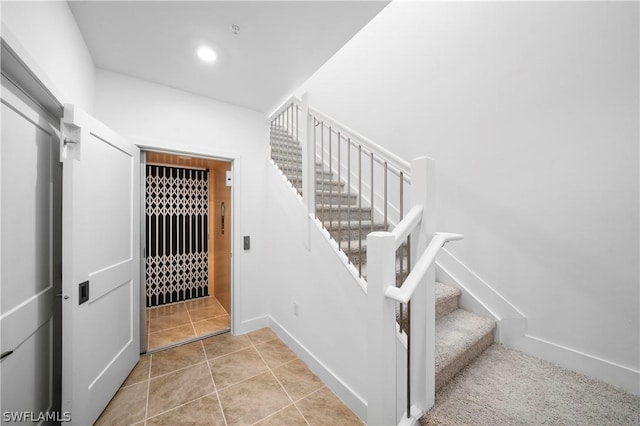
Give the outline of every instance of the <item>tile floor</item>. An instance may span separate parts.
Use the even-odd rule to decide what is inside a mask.
[[[189,340],[201,336],[223,330],[229,329],[229,315],[215,297],[207,297],[164,306],[147,308],[147,317],[148,350],[154,350],[169,345]]]
[[[264,328],[242,336],[233,336],[227,333],[143,356],[97,421],[95,425],[134,425],[141,426],[187,424],[192,425],[287,425],[363,425],[358,417],[323,384],[269,328]]]

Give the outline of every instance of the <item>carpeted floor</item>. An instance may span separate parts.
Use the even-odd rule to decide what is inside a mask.
[[[560,425],[605,426],[640,425],[640,398],[597,380],[575,373],[502,346],[495,343],[463,370],[438,392],[435,406],[421,421],[422,425]]]

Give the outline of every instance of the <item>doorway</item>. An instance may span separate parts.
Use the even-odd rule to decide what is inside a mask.
[[[144,190],[144,214],[142,218],[145,246],[143,298],[145,317],[142,334],[146,336],[146,351],[155,351],[230,330],[231,308],[231,188],[227,183],[227,174],[233,169],[230,161],[150,151],[143,154]]]

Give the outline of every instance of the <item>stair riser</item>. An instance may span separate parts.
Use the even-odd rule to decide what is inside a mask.
[[[271,150],[272,155],[296,155],[301,156],[302,154],[302,149],[299,147],[277,146],[273,146],[272,145]]]
[[[326,192],[325,193],[325,204],[332,204],[327,201],[331,195],[329,188],[333,189],[332,194],[340,194],[342,190],[342,184],[337,182],[325,182],[324,188]],[[295,176],[289,176],[285,169],[285,175],[289,181],[293,183],[295,187],[302,191],[302,181],[299,176],[293,175]],[[318,182],[316,182],[316,187],[319,187]],[[316,200],[316,202],[320,202],[320,200]],[[326,206],[325,209],[329,209]]]
[[[343,250],[354,266],[358,267],[360,262],[360,258],[357,241],[353,241],[350,252],[347,247]],[[400,284],[406,279],[408,275],[407,271],[403,269],[402,273],[400,272],[399,267],[396,267],[396,285]],[[362,270],[363,276],[366,275],[367,253],[366,247],[363,244],[362,251],[362,262],[363,268]]]
[[[315,185],[319,192],[324,184],[328,191],[330,185],[335,193],[336,188],[340,188],[340,190],[344,187],[344,183],[332,181],[329,176],[326,175],[322,176],[317,174]],[[289,173],[288,176],[290,179],[294,179],[301,180],[302,176],[297,173]],[[321,178],[324,177],[324,179]]]
[[[279,146],[272,146],[270,152],[273,155],[288,155],[286,156],[296,155],[300,156],[302,155],[302,151],[299,147],[293,146],[283,146],[277,145]]]
[[[486,334],[472,346],[470,347],[451,362],[440,370],[436,372],[435,379],[436,391],[440,389],[460,371],[472,361],[486,349],[494,343],[494,330]]]
[[[324,196],[324,201],[328,204],[338,205],[345,206],[347,205],[356,206],[357,200],[355,196],[349,196],[346,194],[339,194],[335,193],[330,197],[328,191]],[[302,194],[302,182],[288,180],[297,189],[301,196]],[[321,193],[316,193],[316,200],[320,200]]]
[[[302,165],[302,158],[300,157],[292,156],[272,155],[271,157],[276,163],[295,164],[299,167],[303,166]]]
[[[284,136],[290,136],[294,133],[292,129],[288,129],[275,127],[270,129],[270,133],[271,135]]]
[[[288,151],[271,151],[271,158],[278,160],[283,159],[281,160],[289,161],[297,159],[302,159],[302,152]]]
[[[363,225],[362,233],[357,226],[349,230],[346,226],[340,228],[340,231],[336,228],[329,231],[333,238],[337,240],[344,241],[350,240],[353,241],[358,239],[361,234],[363,239],[366,239],[366,235],[371,232],[370,227]],[[378,225],[374,225],[374,231],[384,231],[386,227]]]
[[[302,174],[302,164],[301,162],[297,164],[292,164],[289,171],[292,174],[298,174],[298,175]],[[316,168],[315,170],[316,176],[324,175],[330,177],[334,175],[330,172],[322,170],[320,166],[316,164]]]
[[[335,192],[331,193],[327,192],[317,191],[316,194],[316,203],[320,204],[324,203],[325,205],[329,204],[338,205],[348,205],[357,206],[357,196],[354,194],[348,195],[350,194]]]
[[[336,193],[341,194],[344,187],[344,183],[340,182],[330,181],[327,180],[323,181],[316,181],[316,188],[317,192],[323,193],[323,192],[327,195],[333,195]],[[316,199],[316,203],[320,204],[322,202]],[[325,199],[324,203],[327,204],[327,202]]]
[[[320,176],[316,176],[316,187],[321,192],[323,185],[326,190],[327,194],[329,192],[329,188],[331,188],[332,192],[336,192],[341,193],[344,187],[344,183],[340,182],[331,181],[328,176],[325,176],[325,180],[320,180]],[[302,182],[303,177],[297,174],[286,173],[288,179],[294,181]]]
[[[318,167],[315,171],[316,180],[317,179],[323,179],[326,181],[331,181],[332,179],[332,174],[328,172],[320,170]],[[292,176],[296,175],[301,176],[301,169],[299,168],[291,168],[290,172]]]
[[[350,251],[348,247],[343,245],[343,249],[342,249],[349,258],[354,265],[357,266],[360,264],[360,251],[358,241],[352,240],[351,249]],[[409,274],[404,266],[402,272],[400,272],[399,262],[396,265],[396,285],[401,284],[407,278]],[[366,271],[367,257],[367,248],[363,243],[361,250],[362,250],[363,275]],[[342,240],[344,245],[345,240]]]
[[[329,204],[345,206],[350,205],[355,207],[358,200],[353,196],[350,197],[346,194],[341,194],[336,192],[335,191],[331,197],[328,192],[324,194],[324,199],[325,203]],[[298,191],[302,196],[302,182],[298,181],[292,181],[290,178],[289,181]],[[320,202],[321,193],[316,193],[316,201]]]
[[[280,137],[292,137],[294,133],[294,132],[290,130],[278,129],[270,129],[270,134],[271,136]]]
[[[442,300],[438,300],[436,304],[436,320],[441,318],[458,309],[459,305],[459,295],[454,297],[450,297]]]
[[[271,137],[270,141],[270,145],[272,150],[279,149],[296,150],[294,149],[302,150],[302,146],[300,142],[292,139],[287,139],[277,138]]]
[[[316,217],[322,221],[327,220],[354,220],[371,220],[371,211],[363,209],[364,210],[359,210],[355,208],[350,210],[344,208],[336,209],[337,208],[330,209],[326,206],[324,211],[320,211],[320,206],[316,206]]]

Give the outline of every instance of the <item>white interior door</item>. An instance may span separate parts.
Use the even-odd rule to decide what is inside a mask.
[[[0,409],[2,424],[33,424],[31,420],[43,419],[54,407],[59,385],[59,372],[56,366],[56,339],[59,335],[60,319],[54,294],[60,290],[61,262],[60,240],[61,216],[61,169],[58,159],[58,140],[49,125],[58,122],[26,96],[24,92],[3,76],[1,92],[2,108],[1,144],[0,239],[1,276],[0,297],[0,351],[3,355],[0,365]]]
[[[95,421],[138,360],[140,347],[139,306],[140,192],[139,150],[110,129],[72,105],[65,105],[62,129],[69,141],[62,150],[63,166],[63,356],[62,410],[71,412],[72,424],[89,425]],[[85,290],[81,290],[83,283],[88,283]]]

